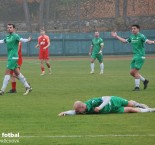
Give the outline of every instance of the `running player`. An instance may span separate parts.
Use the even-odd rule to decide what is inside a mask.
[[[17,92],[16,89],[16,77],[13,70],[10,72],[11,78],[11,83],[12,89],[10,89],[8,93],[16,93]],[[22,63],[23,62],[22,55],[22,44],[23,43],[19,42],[18,47],[18,62],[17,62],[19,69],[21,69]]]
[[[49,60],[49,52],[50,40],[48,36],[46,34],[45,36],[45,31],[46,30],[42,29],[40,31],[40,35],[42,35],[38,37],[38,44],[36,46],[37,49],[39,47],[40,49],[39,56],[41,68],[42,73],[41,74],[41,75],[45,75],[44,60],[48,68],[49,72],[50,75],[51,73],[51,68]]]
[[[131,68],[130,72],[130,76],[131,75],[134,77],[135,81],[135,86],[134,91],[138,91],[140,90],[139,86],[140,88],[140,80],[142,81],[144,85],[144,89],[146,89],[148,85],[149,81],[150,80],[145,79],[139,72],[139,71],[142,67],[144,63],[145,59],[145,52],[144,43],[150,44],[154,44],[155,42],[155,41],[148,40],[144,35],[140,33],[140,26],[138,25],[132,25],[131,29],[132,35],[127,39],[121,38],[123,37],[118,36],[116,32],[111,32],[112,36],[124,43],[131,43],[133,53],[133,57],[131,61],[130,68]]]
[[[91,72],[89,73],[94,74],[94,69],[95,65],[94,63],[96,59],[97,58],[100,64],[100,74],[103,74],[104,70],[103,57],[102,52],[103,46],[104,48],[104,43],[102,38],[100,36],[99,32],[95,32],[95,37],[92,41],[92,43],[90,49],[89,54],[91,57],[91,63],[90,68],[91,66]]]
[[[74,110],[71,110],[59,113],[58,115],[61,116],[69,115],[84,114],[102,114],[119,113],[136,113],[143,112],[155,112],[155,108],[149,108],[147,105],[139,103],[135,101],[131,100],[129,101],[120,97],[114,96],[103,96],[99,98],[95,98],[91,99],[84,103],[80,101],[76,101],[73,106]]]
[[[0,95],[3,95],[8,84],[8,82],[10,79],[10,71],[13,70],[18,79],[21,81],[26,89],[26,92],[22,95],[27,95],[31,90],[32,92],[32,88],[31,87],[26,80],[26,79],[21,73],[18,67],[17,60],[18,62],[18,46],[19,42],[28,42],[32,39],[31,38],[30,36],[28,39],[19,38],[21,37],[19,35],[15,33],[15,25],[13,24],[8,24],[7,27],[8,35],[2,40],[0,40],[0,43],[6,43],[7,46],[8,56],[7,68],[6,69],[3,83],[2,87],[0,91]]]

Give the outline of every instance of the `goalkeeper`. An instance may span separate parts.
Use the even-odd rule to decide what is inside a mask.
[[[57,115],[62,116],[68,115],[85,114],[101,114],[118,113],[136,113],[143,112],[141,113],[148,112],[155,112],[155,108],[149,108],[147,105],[139,103],[135,101],[131,100],[129,101],[120,97],[114,96],[103,96],[99,98],[94,98],[89,100],[84,103],[80,101],[76,101],[73,106],[74,110],[71,110],[63,112]]]

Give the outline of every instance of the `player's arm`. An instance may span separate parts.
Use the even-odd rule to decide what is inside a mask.
[[[76,114],[75,110],[71,110],[63,112],[62,112],[57,115],[59,116],[72,115],[76,115]]]
[[[150,44],[155,44],[155,39],[154,41],[152,40],[147,39],[145,42],[145,43]]]
[[[103,40],[100,44],[100,49],[99,54],[102,54],[102,51],[104,47],[104,45]]]
[[[38,43],[35,47],[35,48],[39,48],[40,46]]]
[[[24,38],[20,38],[20,40],[18,41],[23,42],[25,43],[28,42],[32,40],[32,39],[31,35],[30,37],[26,39]]]
[[[91,44],[89,52],[89,55],[93,54],[92,53],[93,48],[93,44]]]
[[[111,35],[115,38],[119,40],[124,43],[125,43],[129,42],[125,39],[119,36],[118,36],[116,32],[111,32]]]
[[[101,105],[97,107],[96,107],[94,111],[97,112],[98,112],[106,106],[110,101],[111,97],[109,96],[105,96],[107,97],[102,97],[102,101],[103,101]]]
[[[0,40],[0,44],[2,44],[6,42],[4,40]]]

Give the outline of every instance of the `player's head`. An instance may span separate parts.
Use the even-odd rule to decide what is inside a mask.
[[[40,33],[41,35],[45,35],[45,31],[43,27],[41,30],[40,28]]]
[[[85,112],[86,110],[86,106],[83,102],[79,101],[76,101],[73,106],[73,107],[76,112],[77,113],[81,114]]]
[[[131,26],[131,30],[133,34],[137,34],[140,30],[140,26],[136,24],[135,24]]]
[[[15,30],[15,25],[11,23],[8,23],[7,25],[7,29],[8,33],[13,33]]]
[[[95,34],[94,34],[97,39],[99,36],[100,35],[98,31],[96,31]]]

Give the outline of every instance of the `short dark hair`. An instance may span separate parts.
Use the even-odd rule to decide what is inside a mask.
[[[11,23],[9,23],[6,25],[13,26],[14,29],[15,27],[15,25]]]
[[[135,27],[139,29],[140,29],[140,26],[138,24],[134,24],[130,27]]]

